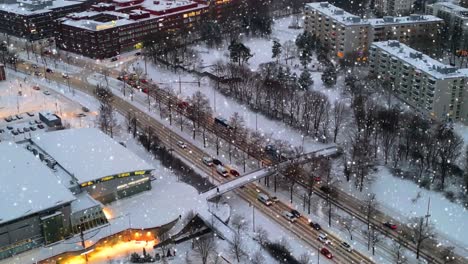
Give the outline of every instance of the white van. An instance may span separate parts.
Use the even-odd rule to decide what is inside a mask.
[[[227,177],[228,176],[228,172],[226,168],[224,166],[220,165],[219,164],[216,168],[216,169],[218,173],[219,174],[224,177]]]
[[[264,204],[268,206],[270,206],[272,203],[270,199],[269,200],[269,196],[263,193],[259,193],[257,197],[258,200]]]

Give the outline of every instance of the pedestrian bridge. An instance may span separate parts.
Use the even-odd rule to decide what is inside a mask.
[[[199,195],[204,199],[209,200],[240,187],[252,182],[274,174],[277,171],[284,169],[288,165],[292,163],[303,163],[308,161],[316,157],[329,157],[334,155],[339,152],[339,148],[336,146],[332,146],[308,153],[300,155],[296,157],[280,163],[275,165],[262,168],[252,171],[242,176],[236,178],[232,180],[224,182],[209,190]]]

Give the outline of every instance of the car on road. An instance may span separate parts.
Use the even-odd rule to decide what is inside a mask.
[[[54,71],[52,69],[48,68],[46,70],[47,73],[53,73]]]
[[[83,106],[82,109],[83,112],[89,112],[90,110],[86,107]]]
[[[202,159],[204,164],[211,167],[212,165],[213,167],[213,159],[209,157],[203,157],[203,159]]]
[[[65,79],[69,79],[70,78],[68,74],[66,73],[62,73],[62,77]]]
[[[13,130],[13,128],[14,127],[10,126],[5,127],[9,130]]]
[[[186,144],[182,141],[177,141],[177,144],[180,148],[185,149],[187,148]]]
[[[297,210],[293,209],[290,211],[291,213],[292,214],[297,218],[300,218],[301,216],[301,215]]]
[[[34,113],[28,112],[26,112],[27,115],[31,117],[34,116]]]
[[[44,129],[44,125],[40,124],[39,123],[37,127],[40,129]]]
[[[80,117],[84,117],[87,115],[83,113],[79,113],[75,116]]]
[[[353,251],[352,247],[347,242],[343,241],[344,242],[340,243],[340,246],[346,250],[346,251],[351,252]]]
[[[43,51],[44,56],[45,55],[49,55],[53,53],[49,50],[47,50]]]
[[[136,51],[135,56],[140,56],[141,54],[141,52],[137,52]]]
[[[40,90],[40,87],[37,85],[35,85],[31,88],[34,90]]]
[[[36,76],[42,76],[43,74],[41,72],[35,71],[34,74]]]
[[[309,225],[313,228],[318,231],[321,230],[321,226],[317,223],[310,222]]]
[[[322,248],[320,251],[320,253],[326,257],[326,258],[331,259],[333,258],[333,256],[331,252],[326,248]]]
[[[36,127],[32,126],[30,126],[30,130],[32,131],[36,131],[38,129]]]
[[[45,95],[50,95],[51,93],[47,90],[46,90],[42,93]]]
[[[217,173],[224,177],[227,177],[228,176],[228,172],[225,167],[221,165],[217,165],[216,168]]]
[[[33,64],[30,66],[34,69],[37,69],[38,67],[38,65],[37,64]]]
[[[291,213],[287,211],[283,211],[282,215],[284,215],[282,216],[288,220],[288,221],[292,223],[296,222],[296,217]]]
[[[389,228],[393,230],[396,230],[397,229],[397,225],[391,222],[388,221],[383,223],[384,226]]]
[[[24,132],[29,132],[30,131],[29,127],[25,127],[23,128]]]
[[[118,60],[118,58],[116,57],[112,57],[111,60],[113,62]]]
[[[277,196],[273,196],[269,199],[274,203],[275,203],[279,201],[279,200]]]
[[[188,107],[189,105],[189,103],[184,101],[179,101],[181,102],[177,102],[179,103],[177,104],[180,109],[184,109]]]
[[[216,159],[212,159],[213,164],[215,165],[219,165],[223,166],[223,164],[220,160]]]
[[[264,204],[268,206],[270,206],[272,203],[268,195],[264,193],[260,193],[257,195],[257,199]]]
[[[327,234],[321,233],[320,233],[317,239],[321,242],[325,244],[331,245],[332,244],[330,240],[328,238]]]
[[[236,177],[240,176],[240,174],[237,170],[233,169],[230,169],[229,172],[232,176]]]
[[[140,79],[140,83],[146,84],[149,82],[145,79]]]

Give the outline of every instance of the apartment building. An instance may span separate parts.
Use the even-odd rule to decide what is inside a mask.
[[[326,2],[320,2],[306,4],[305,11],[305,29],[317,37],[321,43],[327,47],[340,58],[354,58],[365,60],[368,52],[369,45],[374,41],[397,40],[405,43],[421,41],[426,41],[428,37],[434,37],[443,23],[443,19],[430,15],[413,15],[402,17],[393,17],[387,16],[383,18],[368,19],[364,19],[349,13]]]
[[[376,0],[375,3],[375,7],[377,14],[381,16],[385,15],[396,16],[403,16],[411,14],[411,13],[413,6],[414,0]]]
[[[426,6],[426,13],[442,18],[445,22],[446,29],[452,38],[457,38],[453,41],[458,41],[461,43],[468,41],[468,8],[463,7],[449,2],[439,2]]]
[[[467,8],[468,8],[468,0],[460,0],[460,6]]]
[[[392,41],[374,42],[370,47],[370,73],[378,76],[379,78],[387,80],[394,85],[393,89],[396,96],[411,106],[432,118],[445,121],[460,121],[466,124],[468,123],[468,69],[459,69],[446,65],[423,54],[399,42],[390,40]]]

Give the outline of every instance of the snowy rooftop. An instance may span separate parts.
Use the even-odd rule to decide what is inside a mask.
[[[370,19],[368,20],[371,25],[375,27],[375,26],[388,25],[409,24],[422,23],[426,23],[443,22],[443,19],[437,17],[432,15],[421,15],[413,14],[413,15],[402,17],[390,17],[392,16],[382,18]]]
[[[327,2],[318,2],[314,3],[310,3],[306,4],[306,6],[313,10],[315,10],[335,20],[340,23],[347,25],[354,25],[367,24],[369,23],[358,16],[357,16],[347,12],[342,9],[335,6]]]
[[[95,207],[96,206],[100,206],[101,204],[97,201],[92,198],[87,192],[83,192],[76,195],[76,200],[71,203],[71,209],[72,213],[78,212],[84,210]]]
[[[443,10],[450,13],[463,17],[464,19],[468,19],[468,8],[465,8],[450,2],[439,2],[431,5],[430,6],[436,10]]]
[[[417,51],[397,41],[384,41],[382,42],[374,42],[370,47],[375,47],[380,49],[384,51],[394,57],[398,58],[408,64],[432,76],[437,79],[457,78],[462,77],[468,77],[468,69],[458,70],[457,68],[443,64],[443,63]]]
[[[17,14],[22,15],[30,15],[50,12],[54,9],[61,8],[69,6],[83,4],[79,1],[57,0],[51,1],[28,1],[32,3],[30,4],[26,1],[22,1],[25,3],[18,3],[20,2],[9,4],[4,3],[0,5],[0,10]]]
[[[358,16],[352,14],[327,2],[319,2],[315,3],[310,3],[306,4],[310,9],[315,10],[333,19],[339,23],[346,25],[369,25],[374,26],[387,25],[408,24],[421,23],[438,22],[442,22],[443,20],[437,17],[430,15],[418,15],[414,14],[409,16],[401,17],[392,17],[390,16],[382,18],[370,19],[363,19]]]
[[[0,179],[1,183],[0,188],[0,195],[2,198],[0,205],[0,224],[22,217],[36,213],[47,209],[65,204],[76,199],[69,190],[61,184],[47,167],[40,160],[30,153],[23,147],[10,142],[2,142],[0,145],[0,153],[4,153],[0,157]]]
[[[85,128],[81,129],[70,129],[46,133],[32,139],[34,143],[57,161],[60,165],[77,179],[80,184],[82,183],[117,174],[142,170],[153,170],[154,168],[146,163],[136,155],[97,129],[93,128]]]

